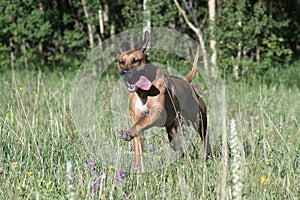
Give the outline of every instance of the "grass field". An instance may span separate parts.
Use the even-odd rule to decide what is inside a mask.
[[[225,195],[230,199],[237,199],[241,197],[245,199],[300,199],[300,136],[300,93],[299,88],[293,87],[288,88],[283,85],[266,86],[258,83],[246,84],[242,82],[226,84],[227,104],[227,118],[228,150],[229,154],[227,171],[228,177],[226,185],[221,184],[221,179],[224,174],[222,170],[221,145],[217,144],[214,148],[214,156],[206,160],[200,159],[194,159],[188,155],[184,158],[180,159],[168,166],[158,170],[140,174],[126,173],[117,170],[112,166],[106,165],[96,160],[93,155],[89,154],[72,119],[70,94],[73,86],[74,74],[52,72],[42,73],[26,71],[17,71],[13,73],[8,71],[1,74],[0,111],[0,199],[100,199],[175,199],[219,199]],[[111,121],[104,121],[109,134],[115,134]],[[234,118],[236,122],[236,132],[231,135],[230,122]],[[225,186],[226,194],[220,193]],[[100,119],[105,120],[104,116]]]

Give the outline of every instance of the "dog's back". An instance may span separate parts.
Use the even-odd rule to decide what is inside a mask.
[[[196,93],[194,89],[187,81],[177,77],[173,76],[169,76],[170,82],[174,87],[171,86],[172,90],[172,92],[176,97],[179,103],[180,107],[180,111],[185,119],[194,122],[197,117],[201,111],[201,114],[206,116],[206,108],[203,100]]]

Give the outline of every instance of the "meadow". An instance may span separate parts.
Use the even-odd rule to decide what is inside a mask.
[[[281,84],[263,84],[259,81],[248,83],[244,81],[236,82],[230,81],[226,82],[228,154],[227,179],[225,186],[221,180],[224,175],[220,142],[215,145],[213,156],[207,159],[198,158],[188,155],[163,168],[145,173],[128,173],[119,171],[113,166],[102,163],[89,153],[73,120],[71,93],[73,88],[74,72],[46,72],[22,70],[18,71],[3,71],[0,77],[1,84],[0,101],[0,199],[176,199],[219,199],[225,196],[230,199],[295,199],[300,198],[300,136],[300,92],[298,87]],[[108,134],[115,135],[115,131],[109,119],[102,115],[100,123],[104,123]],[[230,129],[231,119],[235,119],[235,132]],[[159,145],[152,142],[152,146]]]

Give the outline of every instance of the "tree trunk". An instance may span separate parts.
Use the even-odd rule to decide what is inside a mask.
[[[9,41],[10,49],[11,49],[10,52],[11,66],[12,70],[16,69],[15,68],[15,63],[16,59],[15,50],[14,46],[13,37],[10,37]]]
[[[150,33],[151,32],[150,28],[151,30],[150,26],[151,28],[151,16],[150,11],[147,7],[147,1],[149,2],[150,0],[143,0],[143,13],[144,21],[143,34],[146,30],[147,31]]]
[[[103,37],[104,31],[103,18],[103,14],[102,9],[101,7],[98,11],[99,25],[100,33],[98,35],[98,45],[101,46],[102,42],[101,36],[102,37]]]
[[[207,52],[206,51],[205,44],[202,33],[200,28],[194,27],[196,26],[192,24],[187,17],[187,16],[184,10],[182,9],[177,0],[174,0],[175,5],[176,5],[179,12],[182,16],[187,24],[197,36],[199,41],[201,50],[203,55],[203,61],[204,69],[207,73],[209,72],[208,69]]]
[[[209,13],[210,33],[210,47],[212,51],[212,54],[210,58],[211,64],[211,75],[214,77],[216,77],[217,56],[216,45],[215,28],[215,23],[216,9],[215,0],[208,0]]]
[[[38,46],[39,52],[42,56],[43,53],[43,43],[41,42],[39,42]],[[41,1],[40,0],[38,4],[40,12],[42,12],[44,15],[44,9],[43,5]]]
[[[236,81],[239,80],[239,67],[238,63],[235,63],[232,70],[233,75]],[[232,59],[234,64],[234,60],[235,60],[233,56]]]
[[[240,40],[238,43],[238,51],[237,55],[236,62],[234,62],[233,70],[234,71],[232,71],[236,81],[239,80],[239,67],[241,58],[242,50],[242,44]],[[241,20],[239,19],[238,23],[238,27],[241,28],[242,24]],[[233,60],[234,61],[234,57]]]
[[[92,24],[91,25],[88,21],[89,19],[89,15],[88,10],[86,5],[85,0],[82,0],[82,4],[85,17],[87,21],[88,34],[89,36],[90,49],[93,49],[94,45],[93,29]]]
[[[101,7],[98,11],[99,23],[100,35],[102,36],[104,33],[103,16],[102,9]]]
[[[12,34],[9,39],[10,53],[11,66],[13,73],[14,73],[16,58],[15,46],[13,36]],[[15,18],[13,14],[11,14],[9,15],[10,19],[10,23],[11,23],[15,24],[16,22],[15,23]]]
[[[236,81],[239,80],[239,68],[241,57],[241,53],[242,55],[241,50],[242,52],[241,46],[241,42],[239,42],[238,45],[238,51],[237,55],[236,62],[233,67],[233,74],[235,78]],[[234,62],[234,57],[233,60]]]
[[[256,52],[256,61],[259,65],[260,63],[260,47],[257,41]]]
[[[217,76],[217,52],[216,47],[215,26],[216,8],[216,4],[215,0],[208,0],[209,16],[210,36],[210,47],[212,51],[212,54],[210,58],[211,63],[211,76],[214,78],[218,77]],[[227,135],[226,130],[222,130],[222,170],[221,175],[222,173],[221,180],[221,199],[227,199],[227,181],[228,161],[228,154],[227,139]]]
[[[110,27],[109,26],[109,7],[106,1],[105,1],[104,5],[104,9],[102,13],[103,18],[103,22],[104,26]],[[111,34],[110,36],[112,36]]]

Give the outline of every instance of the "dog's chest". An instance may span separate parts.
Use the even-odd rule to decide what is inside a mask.
[[[149,111],[149,110],[146,104],[146,100],[142,99],[137,99],[135,103],[135,108],[139,110],[142,114],[144,116],[148,115]]]

